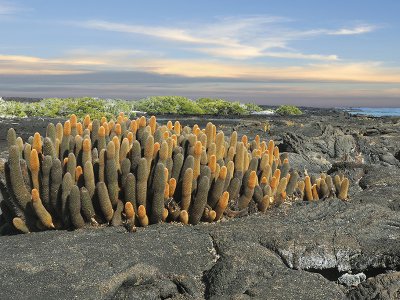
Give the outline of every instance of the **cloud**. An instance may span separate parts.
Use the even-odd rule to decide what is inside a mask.
[[[263,63],[249,63],[240,61],[224,62],[213,59],[177,59],[142,55],[141,51],[137,53],[126,50],[114,50],[103,53],[99,52],[78,55],[53,58],[43,58],[31,56],[0,55],[0,74],[76,74],[105,71],[139,71],[165,75],[173,75],[194,78],[206,77],[211,78],[222,78],[239,79],[249,81],[280,81],[285,82],[292,81],[315,82],[345,82],[400,83],[400,70],[396,68],[388,68],[378,62],[360,62],[356,63],[332,60],[328,62],[309,64],[298,66],[273,66]],[[119,53],[118,57],[109,53]]]
[[[371,32],[375,30],[376,28],[376,26],[368,25],[361,25],[363,26],[359,26],[352,28],[344,28],[332,31],[331,31],[326,32],[330,35],[357,35]]]
[[[17,13],[22,11],[29,10],[27,7],[23,7],[14,3],[8,1],[4,1],[0,0],[0,16],[6,17],[7,16],[15,15]]]
[[[10,3],[6,2],[0,1],[0,15],[8,15],[13,14],[18,11],[18,7]]]
[[[323,36],[355,35],[367,33],[373,31],[376,27],[368,24],[356,26],[351,28],[327,29],[314,29],[299,31],[281,25],[288,22],[288,19],[271,16],[249,16],[251,17],[223,18],[204,24],[186,24],[174,27],[164,26],[154,26],[120,23],[101,20],[91,20],[74,24],[92,29],[125,33],[144,36],[167,41],[174,44],[180,50],[199,52],[216,57],[241,60],[262,57],[286,58],[308,60],[324,60],[328,61],[337,60],[338,56],[334,54],[304,53],[295,49],[291,52],[283,51],[288,49],[291,42],[302,39]]]

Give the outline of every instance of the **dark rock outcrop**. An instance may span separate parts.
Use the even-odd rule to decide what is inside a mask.
[[[86,299],[400,299],[400,161],[400,122],[394,119],[377,119],[365,117],[351,117],[343,113],[317,111],[303,116],[291,117],[254,117],[218,121],[219,129],[230,131],[237,127],[240,135],[246,134],[251,138],[258,134],[265,138],[274,137],[282,151],[288,151],[291,167],[314,174],[327,172],[333,175],[343,173],[351,179],[350,201],[330,200],[315,202],[294,202],[269,210],[264,214],[257,214],[213,224],[202,223],[196,226],[184,226],[176,224],[160,224],[138,229],[137,233],[128,233],[121,227],[86,228],[75,231],[52,231],[23,235],[0,237],[0,299],[71,299],[75,298]],[[0,127],[0,134],[13,125],[25,139],[36,131],[43,133],[48,120],[4,120]],[[271,133],[264,133],[261,126],[268,120],[271,124]],[[0,152],[5,150],[5,141],[0,138]],[[198,123],[199,119],[190,119],[188,123]]]

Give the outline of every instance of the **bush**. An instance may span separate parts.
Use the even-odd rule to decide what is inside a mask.
[[[134,108],[137,110],[146,112],[150,114],[204,114],[203,110],[193,101],[185,97],[177,96],[156,96],[150,97],[140,100],[134,103]]]
[[[241,115],[246,114],[248,113],[244,107],[238,102],[231,102],[221,99],[200,98],[196,102],[201,109],[207,113],[205,114],[224,115]]]
[[[0,98],[0,115],[4,116],[19,117],[67,117],[74,113],[80,118],[84,117],[86,114],[90,114],[92,118],[99,118],[103,116],[110,118],[117,116],[119,112],[123,112],[129,116],[133,110],[143,111],[152,114],[191,114],[236,115],[246,115],[252,112],[261,110],[260,107],[254,104],[242,104],[238,102],[231,102],[226,100],[220,99],[201,98],[195,101],[179,96],[156,96],[147,98],[137,101],[114,100],[108,99],[101,99],[88,97],[76,98],[49,98],[36,102],[31,102],[5,101]]]
[[[257,105],[251,103],[243,104],[239,102],[232,102],[225,100],[221,99],[203,98],[199,98],[196,102],[207,114],[224,115],[246,115],[252,112],[257,111],[261,111],[261,108]]]
[[[59,98],[52,98],[44,99],[38,102],[25,103],[14,101],[7,101],[1,100],[0,107],[0,115],[15,117],[67,117],[75,113],[79,118],[83,118],[86,114],[90,114],[92,118],[100,118],[105,115],[109,118],[117,116],[121,111],[129,115],[132,111],[133,102],[121,100],[109,100],[86,97],[81,98],[67,98],[63,99]]]
[[[262,111],[262,108],[259,106],[253,103],[248,103],[244,104],[246,110],[251,113],[254,112],[258,112]]]
[[[275,113],[279,114],[280,115],[300,115],[303,113],[298,107],[289,105],[283,105],[276,109]]]

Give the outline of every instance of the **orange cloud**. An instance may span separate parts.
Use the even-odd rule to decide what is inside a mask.
[[[288,81],[335,82],[400,83],[400,70],[386,67],[376,62],[353,63],[349,62],[337,62],[299,66],[272,67],[266,64],[261,64],[240,62],[223,62],[216,60],[197,60],[171,59],[159,57],[153,58],[124,54],[121,50],[119,55],[112,55],[97,53],[89,56],[83,55],[74,58],[66,57],[48,59],[30,56],[0,55],[0,74],[73,74],[104,71],[139,71],[194,77],[236,78],[245,80]]]

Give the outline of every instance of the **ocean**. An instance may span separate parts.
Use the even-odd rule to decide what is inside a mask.
[[[361,107],[359,108],[345,108],[344,110],[350,113],[350,114],[367,115],[376,117],[391,116],[399,116],[400,118],[400,108],[377,108],[365,107]]]

